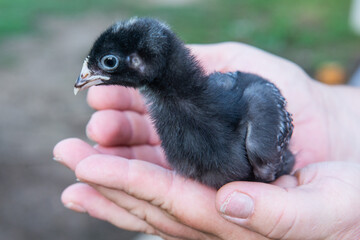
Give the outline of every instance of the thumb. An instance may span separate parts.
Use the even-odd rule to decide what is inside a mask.
[[[261,234],[266,237],[278,239],[284,238],[301,239],[306,239],[323,238],[322,234],[329,233],[330,224],[325,224],[337,218],[337,216],[332,217],[331,204],[329,200],[319,188],[311,186],[306,186],[287,188],[270,184],[251,182],[234,182],[226,185],[219,190],[217,194],[216,204],[218,210],[227,220]]]

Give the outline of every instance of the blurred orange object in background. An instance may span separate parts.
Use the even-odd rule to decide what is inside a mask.
[[[332,85],[339,84],[345,84],[347,80],[347,75],[345,70],[343,66],[335,62],[328,62],[323,64],[316,70],[315,75],[315,79],[316,79],[324,83]]]

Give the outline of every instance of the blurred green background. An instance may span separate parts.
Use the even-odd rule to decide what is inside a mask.
[[[251,44],[291,60],[299,64],[310,73],[323,62],[334,61],[339,63],[349,69],[353,67],[355,62],[359,57],[359,38],[352,33],[348,24],[350,4],[351,0],[321,0],[317,1],[307,0],[298,1],[276,0],[243,0],[239,1],[235,0],[192,0],[176,0],[172,1],[158,0],[135,0],[131,1],[117,0],[106,0],[102,1],[90,0],[80,0],[76,1],[68,0],[59,1],[53,0],[0,0],[0,40],[8,36],[25,32],[36,31],[36,22],[41,20],[42,16],[60,16],[69,17],[73,15],[85,14],[89,12],[101,12],[107,14],[114,14],[121,13],[121,17],[132,16],[154,16],[167,21],[184,41],[188,43],[208,43],[226,41],[239,41]]]
[[[53,146],[63,138],[76,137],[86,140],[85,129],[86,124],[93,111],[86,104],[86,93],[81,93],[75,98],[73,94],[73,84],[79,73],[83,61],[95,38],[104,29],[115,21],[133,16],[152,16],[166,21],[186,43],[209,43],[225,41],[242,41],[291,60],[298,64],[314,77],[323,64],[335,62],[335,70],[325,76],[334,75],[346,80],[360,60],[360,38],[351,31],[349,24],[350,0],[304,0],[300,1],[274,0],[128,0],[0,0],[0,147],[0,239],[22,240],[27,239],[48,239],[55,240],[70,239],[85,240],[100,239],[104,240],[121,239],[127,240],[134,239],[136,234],[120,230],[104,222],[92,218],[85,214],[79,214],[65,209],[60,200],[61,192],[69,185],[75,182],[75,177],[72,171],[51,160]]]

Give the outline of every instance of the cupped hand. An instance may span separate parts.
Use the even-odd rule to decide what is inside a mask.
[[[265,239],[269,238],[284,239],[356,239],[360,233],[360,204],[360,163],[328,162],[312,164],[296,172],[294,176],[283,176],[272,184],[249,182],[235,182],[227,184],[217,192],[190,179],[185,179],[168,169],[161,167],[157,164],[139,160],[132,160],[112,155],[99,154],[98,150],[78,139],[67,139],[55,146],[54,152],[58,160],[75,171],[76,177],[82,182],[69,187],[63,192],[62,199],[64,205],[75,211],[87,212],[92,216],[109,222],[120,228],[159,235],[165,239]]]
[[[261,218],[254,218],[258,216],[257,203],[263,204],[263,199],[276,204],[272,199],[284,198],[279,203],[286,203],[288,199],[295,200],[290,194],[301,190],[304,186],[298,177],[285,176],[276,181],[275,185],[240,182],[227,184],[217,194],[217,211],[228,214],[231,208],[229,196],[235,196],[234,191],[247,194],[253,202],[253,210],[246,221],[230,219],[233,223],[225,220],[216,210],[214,206],[216,199],[216,191],[193,181],[174,174],[170,169],[160,145],[160,141],[148,115],[142,98],[137,91],[127,88],[115,87],[94,87],[89,90],[88,97],[89,104],[98,111],[94,113],[87,126],[87,136],[98,143],[94,148],[79,140],[73,139],[65,140],[57,145],[54,150],[55,157],[74,171],[79,179],[88,184],[80,183],[71,186],[64,191],[62,198],[65,205],[74,210],[87,211],[90,215],[108,221],[121,228],[157,234],[167,239],[240,239],[262,239],[266,236],[291,236],[281,231],[283,226],[293,226],[279,215],[275,206],[273,215],[279,219],[267,218],[268,224],[275,224],[274,231],[261,230]],[[232,43],[205,45],[191,45],[191,49],[208,72],[240,70],[257,74],[275,83],[280,89],[288,102],[288,111],[293,114],[295,129],[290,145],[292,150],[296,155],[296,168],[300,168],[310,163],[331,160],[331,151],[326,114],[327,108],[324,102],[324,91],[322,86],[313,81],[298,67],[292,63],[247,45]],[[282,191],[290,193],[280,195],[274,194]],[[320,188],[309,182],[310,187]],[[294,223],[300,230],[302,225]],[[265,193],[258,192],[264,189]],[[296,221],[302,221],[299,217]],[[291,188],[296,190],[287,191]]]
[[[217,208],[229,221],[273,239],[359,239],[360,235],[360,164],[353,162],[340,162],[334,161],[311,164],[299,170],[292,176],[283,176],[271,184],[248,182],[235,182],[225,185],[217,194]]]
[[[96,149],[79,139],[67,139],[57,144],[54,150],[56,159],[74,171],[77,177],[81,182],[68,187],[62,194],[62,200],[65,206],[75,211],[88,213],[92,216],[109,222],[120,228],[159,235],[165,239],[239,239],[235,236],[243,236],[242,239],[265,239],[261,235],[227,221],[218,213],[214,206],[216,194],[215,190],[205,186],[190,179],[186,179],[176,174],[171,170],[161,167],[158,162],[152,163],[145,161],[133,159],[128,159],[112,155],[102,154]]]

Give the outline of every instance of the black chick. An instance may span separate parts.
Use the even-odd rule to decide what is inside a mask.
[[[147,100],[150,114],[160,137],[168,160],[174,170],[184,176],[192,178],[217,189],[229,182],[243,180],[270,182],[282,175],[290,172],[294,164],[294,157],[288,147],[293,128],[291,115],[285,109],[286,101],[275,85],[256,75],[242,72],[221,73],[215,72],[207,76],[194,57],[166,24],[150,18],[134,18],[114,24],[97,39],[84,63],[81,73],[74,87],[75,94],[80,90],[95,85],[119,85],[138,88]]]

